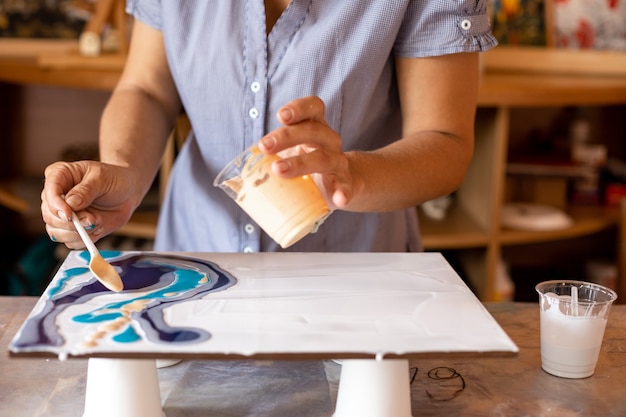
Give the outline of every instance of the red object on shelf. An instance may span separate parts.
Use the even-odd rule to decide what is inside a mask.
[[[621,198],[626,198],[626,184],[617,183],[607,184],[605,191],[605,204],[608,206],[619,206]]]

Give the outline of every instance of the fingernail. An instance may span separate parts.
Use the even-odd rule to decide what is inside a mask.
[[[59,210],[57,213],[58,217],[63,220],[63,221],[68,222],[69,220],[66,215],[64,211]]]
[[[276,143],[276,139],[272,136],[266,136],[261,140],[261,144],[264,149],[264,150],[269,151],[275,147]]]
[[[286,161],[282,160],[279,160],[274,162],[274,166],[276,171],[278,171],[278,173],[284,173],[288,171],[289,169],[289,165]]]
[[[293,116],[293,113],[291,109],[289,108],[284,108],[279,111],[279,115],[280,119],[284,122],[287,122],[291,120]]]
[[[75,194],[66,198],[66,203],[72,207],[74,208],[81,207],[83,200],[79,195]]]

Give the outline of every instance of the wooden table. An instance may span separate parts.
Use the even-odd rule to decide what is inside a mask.
[[[616,305],[612,308],[596,373],[588,379],[571,380],[554,377],[541,370],[539,344],[539,310],[535,303],[486,303],[488,310],[520,348],[520,354],[511,358],[431,359],[411,360],[411,397],[413,416],[589,416],[616,417],[626,415],[626,305]],[[163,409],[167,417],[220,416],[274,416],[330,417],[333,413],[341,366],[331,361],[251,361],[239,360],[211,361],[189,360],[158,371]],[[0,416],[25,417],[61,416],[65,417],[82,416],[84,406],[87,359],[70,359],[64,362],[48,358],[10,358],[6,353],[0,357]],[[33,297],[0,297],[0,339],[4,347],[8,345],[37,300]]]

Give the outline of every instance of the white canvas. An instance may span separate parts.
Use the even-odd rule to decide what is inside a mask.
[[[107,290],[93,278],[88,269],[88,252],[76,251],[70,253],[9,347],[13,353],[49,353],[61,356],[120,355],[159,357],[165,355],[218,356],[237,355],[267,357],[304,356],[370,357],[411,356],[435,353],[485,353],[514,354],[519,350],[440,253],[258,253],[254,254],[214,253],[102,252],[103,256],[117,268],[125,284],[124,292],[116,293]],[[151,274],[152,284],[146,287],[142,276]]]

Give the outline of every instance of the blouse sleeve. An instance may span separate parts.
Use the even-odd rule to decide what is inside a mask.
[[[411,0],[408,5],[406,13],[394,46],[394,54],[403,57],[422,57],[442,55],[461,52],[476,52],[488,50],[496,46],[498,42],[491,32],[488,10],[488,0]]]
[[[162,30],[161,7],[161,0],[127,0],[126,7],[126,12],[131,15],[136,19],[153,28],[158,30]]]

